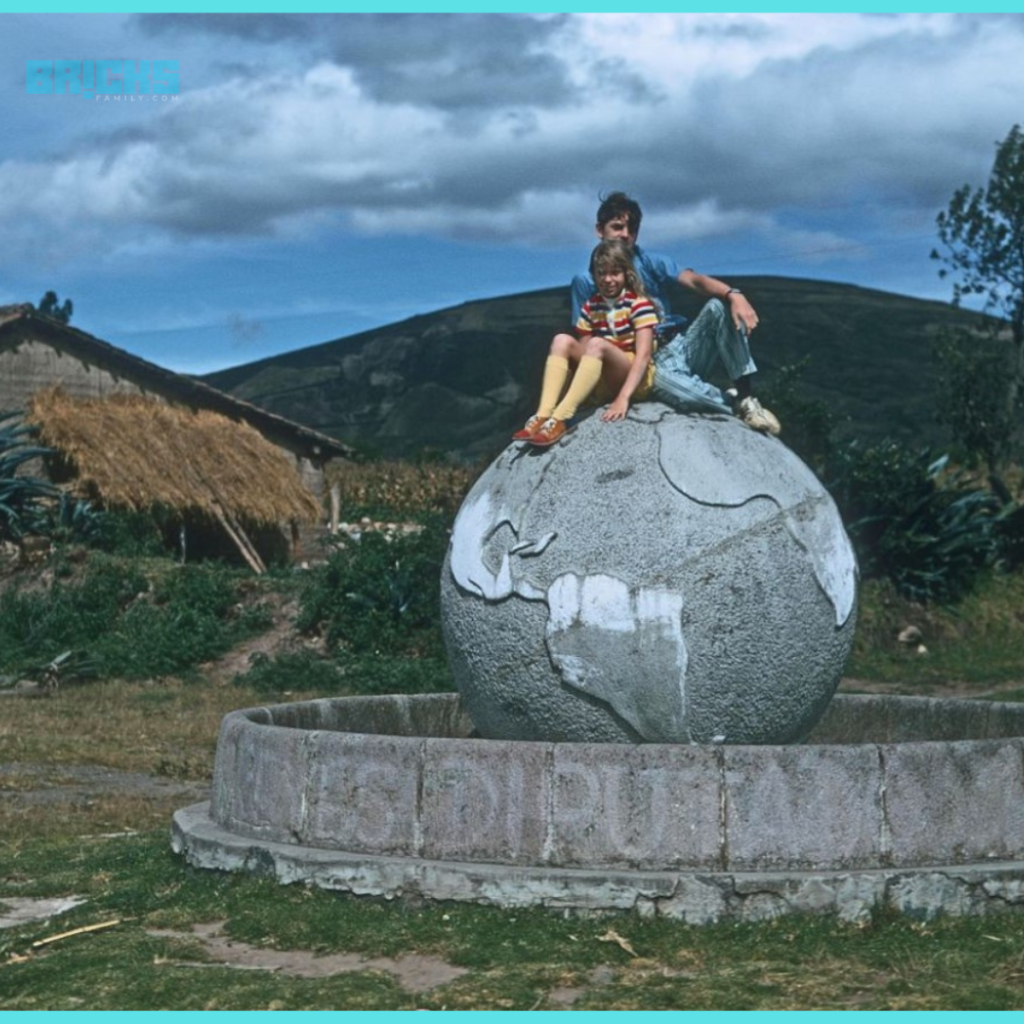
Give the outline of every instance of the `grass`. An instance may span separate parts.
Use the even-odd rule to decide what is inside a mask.
[[[88,763],[127,771],[158,772],[161,764],[192,764],[188,778],[209,777],[219,723],[223,715],[246,701],[237,690],[166,678],[161,683],[117,681],[99,682],[63,689],[53,698],[7,702],[7,713],[0,722],[0,762],[28,762],[52,765]]]
[[[873,580],[862,585],[857,631],[847,676],[901,685],[906,692],[926,693],[939,686],[961,683],[967,692],[1019,680],[1024,688],[1024,573],[990,575],[963,600],[951,606],[917,604],[899,597],[889,584]],[[918,626],[927,653],[919,653],[914,645],[901,644],[896,636],[904,626]]]
[[[694,927],[627,914],[600,918],[566,917],[547,911],[509,911],[477,906],[408,904],[358,898],[247,876],[193,870],[170,851],[166,824],[183,797],[113,794],[86,801],[30,803],[15,798],[29,786],[58,786],[74,778],[74,766],[84,763],[186,781],[209,779],[220,717],[230,709],[260,702],[257,694],[234,685],[166,680],[159,685],[115,680],[62,689],[53,698],[17,702],[0,723],[0,766],[28,762],[43,774],[33,780],[0,769],[0,911],[5,899],[78,895],[86,902],[59,918],[0,930],[0,1010],[512,1009],[717,1010],[766,1009],[1021,1009],[1024,1005],[1024,918],[1015,914],[924,923],[883,915],[857,926],[825,918],[784,918],[772,922]],[[316,958],[343,951],[361,957],[419,957],[454,965],[466,973],[424,991],[413,991],[379,965],[311,979],[266,969],[240,970],[220,963],[189,929],[218,921],[232,942],[264,950],[297,950]],[[118,924],[36,947],[32,944],[64,932],[113,921]],[[612,931],[628,943],[635,956],[612,940]]]
[[[24,843],[5,853],[0,898],[76,894],[86,901],[59,919],[0,930],[0,1010],[78,1009],[347,1009],[556,1009],[565,1005],[590,1010],[1017,1009],[1024,1005],[1024,930],[1017,915],[924,924],[884,916],[857,926],[819,918],[787,918],[765,923],[697,927],[628,915],[600,918],[563,917],[546,911],[506,911],[470,905],[414,906],[341,896],[326,891],[192,869],[173,856],[162,833]],[[393,974],[374,967],[314,979],[218,965],[187,929],[202,922],[220,922],[231,942],[261,949],[306,950],[315,957],[342,950],[368,958],[414,954],[463,968],[461,976],[419,993],[402,986]],[[116,925],[39,946],[32,945],[60,933],[116,921]]]
[[[856,926],[829,918],[789,917],[767,922],[697,927],[630,914],[599,917],[563,916],[555,912],[363,899],[256,877],[195,870],[171,853],[167,826],[174,810],[194,800],[184,789],[209,782],[220,720],[227,711],[284,697],[293,688],[309,699],[338,693],[349,671],[375,661],[382,685],[399,688],[410,663],[409,685],[434,677],[431,659],[412,659],[369,652],[314,672],[310,654],[295,653],[255,662],[248,673],[214,682],[196,670],[154,679],[107,678],[63,686],[47,699],[2,699],[0,721],[0,916],[6,901],[76,896],[85,902],[62,916],[0,929],[0,1010],[327,1010],[497,1009],[684,1010],[987,1010],[1024,1008],[1024,917],[1017,913],[923,923],[882,913]],[[1021,677],[1024,577],[993,576],[957,608],[927,608],[904,601],[879,583],[863,586],[856,648],[848,673],[917,693],[953,683],[980,690]],[[215,923],[238,949],[297,951],[314,967],[324,957],[344,953],[358,958],[354,966],[329,976],[305,977],[266,967],[240,970],[224,962],[191,929]],[[81,786],[81,765],[141,775],[164,785],[118,789]],[[421,989],[402,980],[380,957],[457,967]],[[913,624],[921,628],[929,654],[918,655],[895,640],[901,627]],[[205,595],[220,608],[219,589],[182,577],[194,605]],[[172,605],[176,595],[151,586],[155,607]],[[259,583],[295,591],[295,583],[283,579]]]

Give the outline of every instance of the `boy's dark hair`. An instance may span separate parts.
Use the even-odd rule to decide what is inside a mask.
[[[623,192],[617,191],[605,196],[598,197],[602,200],[597,213],[596,223],[600,228],[617,216],[625,216],[628,221],[634,235],[638,235],[642,218],[642,213],[639,203]]]

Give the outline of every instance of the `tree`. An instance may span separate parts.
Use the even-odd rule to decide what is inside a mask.
[[[1000,468],[1012,452],[1018,417],[1015,409],[1008,405],[1009,378],[1006,339],[994,338],[985,332],[962,327],[948,327],[941,330],[933,353],[938,365],[937,390],[937,420],[949,428],[968,463],[974,465],[980,460],[988,471],[990,482],[998,490]]]
[[[73,305],[71,299],[66,299],[62,304],[58,304],[58,297],[55,291],[50,290],[45,293],[37,308],[39,312],[65,324],[69,322],[73,311]]]
[[[982,311],[994,319],[987,321],[988,338],[973,332],[962,332],[957,342],[965,348],[985,345],[988,353],[998,353],[1001,346],[1006,356],[1001,372],[986,375],[999,384],[992,399],[1003,406],[992,416],[992,420],[1016,425],[1024,391],[1024,131],[1015,124],[1003,141],[997,143],[996,155],[986,187],[975,188],[965,184],[953,194],[948,208],[937,216],[938,234],[946,252],[933,251],[931,256],[946,263],[939,276],[954,275],[952,304],[959,307],[965,298],[976,295],[982,299]],[[947,378],[956,402],[957,387],[947,364]],[[965,403],[978,397],[959,396]],[[969,383],[966,377],[961,377],[966,389]]]

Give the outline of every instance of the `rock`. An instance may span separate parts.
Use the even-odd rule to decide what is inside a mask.
[[[9,696],[25,698],[46,698],[54,695],[55,688],[29,679],[19,679],[12,688],[0,689],[0,696]]]
[[[21,537],[19,542],[20,550],[20,565],[25,566],[32,566],[46,560],[52,551],[52,543],[48,537],[33,535]]]
[[[442,619],[452,672],[479,735],[490,738],[593,742],[787,743],[802,739],[818,720],[839,682],[854,636],[857,574],[854,556],[834,503],[810,470],[778,440],[755,433],[732,417],[680,415],[655,402],[635,406],[625,421],[610,425],[591,415],[550,450],[512,444],[470,490],[458,515],[442,576]]]
[[[924,638],[922,632],[916,625],[909,625],[901,629],[897,637],[898,642],[909,646],[920,644]]]

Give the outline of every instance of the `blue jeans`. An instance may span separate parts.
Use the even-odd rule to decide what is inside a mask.
[[[677,335],[660,347],[654,356],[655,374],[651,398],[665,403],[681,411],[733,412],[721,389],[703,379],[720,366],[732,381],[757,371],[751,356],[746,332],[735,328],[728,311],[720,300],[711,299],[685,332]]]

